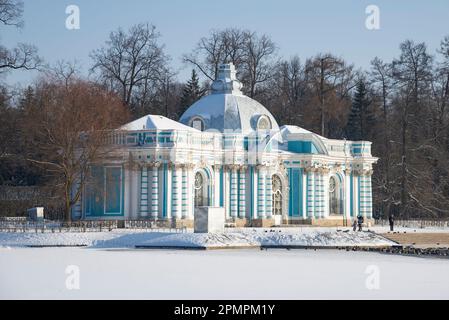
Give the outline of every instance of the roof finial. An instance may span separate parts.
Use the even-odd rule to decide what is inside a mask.
[[[241,82],[237,79],[236,74],[235,66],[231,63],[221,64],[218,69],[218,74],[216,80],[211,84],[212,93],[225,93],[241,95],[242,94],[241,90],[243,86]]]

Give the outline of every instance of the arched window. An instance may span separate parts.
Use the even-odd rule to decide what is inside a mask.
[[[199,117],[194,117],[191,121],[191,126],[195,129],[202,131],[206,130],[205,129],[205,125],[203,119],[202,119]]]
[[[339,215],[343,214],[342,206],[341,191],[341,184],[335,176],[332,176],[329,181],[329,213],[332,215]]]
[[[194,191],[195,189],[195,200],[194,198],[195,207],[202,206],[207,206],[208,204],[208,189],[207,180],[205,176],[200,172],[195,173]]]
[[[283,197],[282,190],[282,183],[280,178],[277,174],[272,177],[272,204],[273,202],[272,210],[272,214],[275,215],[282,215],[282,201]]]

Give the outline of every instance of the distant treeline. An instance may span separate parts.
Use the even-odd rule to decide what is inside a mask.
[[[397,57],[390,61],[384,61],[374,56],[368,70],[357,69],[348,61],[331,53],[319,53],[303,61],[297,55],[287,59],[280,56],[276,42],[268,36],[253,31],[233,28],[212,31],[198,41],[197,45],[183,56],[184,63],[192,68],[192,77],[185,83],[179,81],[155,27],[142,22],[127,30],[120,29],[111,32],[109,40],[92,52],[89,81],[118,97],[133,119],[146,114],[161,114],[177,121],[186,108],[208,92],[210,83],[216,76],[219,63],[234,62],[245,94],[259,101],[271,111],[280,124],[297,125],[330,138],[357,140],[369,140],[373,142],[372,154],[380,158],[373,171],[374,213],[384,217],[392,210],[399,217],[449,217],[449,36],[443,39],[437,52],[430,52],[425,44],[406,40],[398,45]],[[0,55],[0,74],[13,69],[39,69],[44,70],[35,85],[13,91],[3,84],[0,95],[0,184],[17,186],[53,184],[54,174],[30,163],[29,159],[42,158],[42,147],[23,138],[28,127],[23,124],[30,119],[29,111],[37,106],[42,95],[40,83],[42,78],[68,84],[75,78],[82,78],[75,63],[63,62],[45,68],[35,46],[21,44],[10,50],[9,61],[2,61],[9,55]]]

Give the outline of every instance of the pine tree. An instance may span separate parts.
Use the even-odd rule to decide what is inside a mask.
[[[181,102],[180,115],[186,111],[192,104],[201,98],[202,94],[202,92],[199,83],[199,79],[195,70],[193,68],[191,78],[184,87],[183,92],[183,94],[181,98]]]
[[[354,96],[350,114],[348,120],[346,128],[346,137],[351,140],[367,140],[369,131],[373,124],[374,120],[374,116],[371,110],[370,106],[371,102],[368,96],[368,92],[364,80],[359,80],[358,84],[357,82],[356,92]]]

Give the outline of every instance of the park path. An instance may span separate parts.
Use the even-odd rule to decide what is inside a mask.
[[[431,247],[435,248],[444,247],[449,247],[449,233],[421,233],[415,232],[411,233],[407,232],[407,233],[402,232],[392,233],[387,233],[381,234],[386,238],[396,242],[402,245],[413,245],[414,247],[427,248]]]

